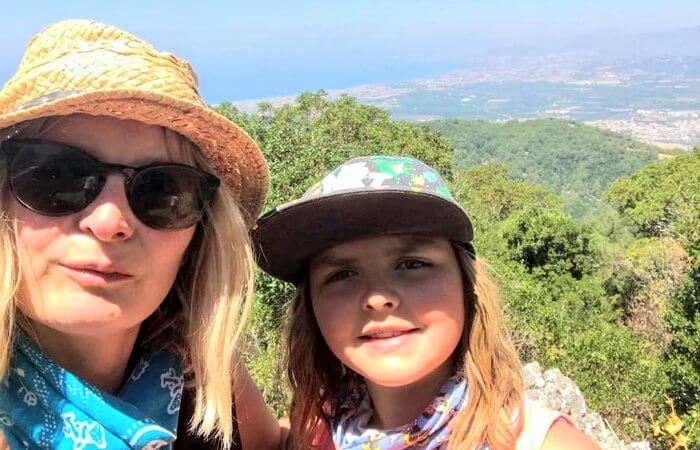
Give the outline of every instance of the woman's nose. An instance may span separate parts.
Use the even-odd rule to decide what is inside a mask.
[[[80,214],[79,228],[84,232],[91,234],[101,241],[106,242],[116,242],[128,240],[133,235],[135,218],[130,209],[124,188],[124,182],[122,177],[118,175],[109,175],[104,187],[96,199],[84,210]]]

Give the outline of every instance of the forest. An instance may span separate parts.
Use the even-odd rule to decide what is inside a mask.
[[[589,408],[601,412],[622,439],[651,441],[654,448],[667,449],[684,438],[691,449],[700,446],[700,197],[700,148],[680,154],[659,156],[661,149],[569,121],[544,120],[500,123],[454,120],[420,124],[392,120],[386,110],[360,104],[348,96],[331,101],[323,91],[301,94],[294,103],[278,107],[262,102],[255,114],[243,113],[227,102],[215,108],[243,127],[260,145],[270,165],[272,186],[265,210],[298,197],[329,170],[350,157],[374,154],[411,155],[437,168],[449,182],[454,195],[470,215],[475,226],[477,251],[489,264],[503,294],[509,325],[524,363],[535,360],[547,369],[557,367],[580,386]],[[259,272],[247,351],[249,368],[269,403],[280,416],[285,413],[289,398],[280,361],[286,307],[293,294],[293,288]]]
[[[542,184],[561,197],[567,212],[577,219],[596,214],[601,206],[600,199],[607,186],[617,179],[628,175],[664,155],[659,148],[607,131],[571,121],[551,119],[541,119],[498,123],[479,120],[465,120],[453,119],[429,122],[428,126],[448,139],[454,146],[455,169],[459,170],[486,163],[501,162],[506,163],[511,175],[533,184]]]

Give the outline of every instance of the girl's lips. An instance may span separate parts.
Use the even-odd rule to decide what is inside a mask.
[[[360,336],[360,341],[363,345],[377,350],[386,351],[392,350],[402,346],[409,342],[417,333],[419,329],[409,329],[411,330],[395,331],[378,331],[368,335]]]
[[[58,267],[66,274],[73,279],[79,284],[86,287],[100,287],[128,280],[128,279],[133,278],[129,275],[117,272],[105,272],[87,268],[77,267],[73,267],[59,264]]]

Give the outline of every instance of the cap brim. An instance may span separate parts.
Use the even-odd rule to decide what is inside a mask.
[[[257,228],[253,231],[258,263],[264,271],[277,278],[291,282],[297,282],[301,271],[311,257],[328,248],[346,241],[372,235],[397,234],[413,234],[444,237],[453,241],[468,243],[473,240],[473,228],[467,213],[456,204],[433,194],[401,190],[376,190],[368,192],[348,192],[296,203],[282,209],[271,211],[259,219]]]
[[[4,128],[29,120],[55,115],[59,116],[79,113],[135,120],[148,124],[163,126],[179,133],[195,144],[225,183],[232,187],[248,223],[252,224],[259,213],[269,185],[269,172],[264,157],[256,144],[247,133],[231,121],[205,106],[166,95],[133,89],[125,90],[108,90],[93,92],[75,93],[0,116],[0,128]]]

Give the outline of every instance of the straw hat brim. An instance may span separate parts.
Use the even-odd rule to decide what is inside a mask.
[[[393,234],[411,234],[444,237],[452,241],[468,244],[473,240],[473,226],[466,212],[455,203],[433,194],[404,190],[385,189],[334,194],[299,202],[269,212],[260,218],[252,234],[255,246],[258,265],[267,273],[282,280],[297,283],[304,268],[312,257],[328,248],[353,239],[371,236]]]
[[[247,133],[231,121],[203,105],[162,94],[133,89],[70,93],[58,98],[54,97],[46,101],[35,102],[28,107],[0,115],[0,129],[29,120],[50,116],[60,116],[80,113],[98,116],[108,116],[121,119],[127,119],[168,128],[184,136],[197,146],[221,179],[233,189],[248,224],[253,224],[263,204],[269,183],[269,172],[264,157],[257,145]]]

